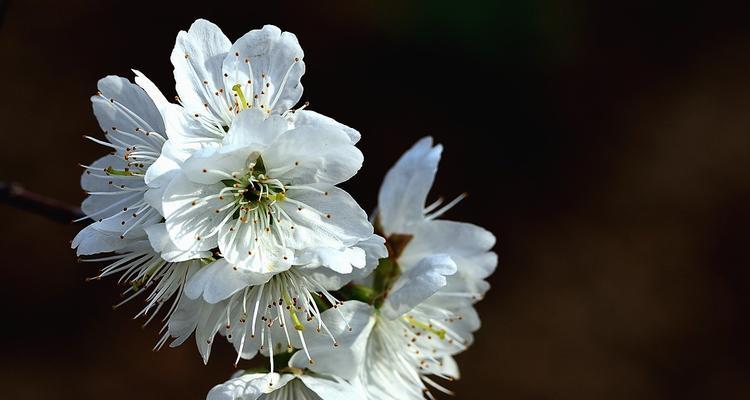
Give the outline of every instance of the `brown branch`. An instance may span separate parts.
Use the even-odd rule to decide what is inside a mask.
[[[45,217],[57,222],[64,223],[71,223],[75,220],[84,216],[79,208],[64,203],[55,199],[46,197],[29,191],[17,183],[0,182],[0,203],[4,203]]]

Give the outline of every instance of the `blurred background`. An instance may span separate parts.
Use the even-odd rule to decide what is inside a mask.
[[[76,205],[85,197],[78,185],[81,164],[97,159],[106,150],[81,138],[81,134],[101,135],[88,101],[99,78],[111,73],[132,78],[131,67],[145,72],[170,97],[175,93],[169,56],[177,33],[199,16],[213,20],[232,40],[268,22],[297,34],[305,51],[304,97],[314,109],[361,130],[365,166],[346,186],[367,210],[373,209],[381,177],[406,148],[425,134],[446,146],[434,193],[451,198],[466,190],[471,195],[446,217],[481,224],[497,234],[500,263],[487,298],[478,307],[484,322],[473,347],[458,358],[464,376],[448,385],[459,399],[750,399],[749,357],[750,221],[750,34],[747,9],[734,4],[636,1],[621,2],[524,0],[477,1],[281,2],[203,2],[0,0],[0,131],[0,180],[20,182],[30,190]],[[77,263],[68,243],[79,227],[58,223],[0,204],[0,251],[2,255],[0,397],[32,399],[198,399],[232,373],[233,349],[218,340],[208,366],[203,365],[193,344],[152,353],[159,324],[143,328],[131,318],[139,304],[112,311],[120,296],[114,280],[86,283],[96,266]]]

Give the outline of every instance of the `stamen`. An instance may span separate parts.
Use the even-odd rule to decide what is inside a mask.
[[[453,200],[438,210],[431,214],[425,216],[426,219],[431,220],[435,219],[442,215],[468,196],[468,193],[464,192]]]
[[[287,70],[284,76],[280,85],[275,88],[277,92],[272,102],[269,107],[269,112],[274,108],[282,93],[286,85],[290,73],[300,60],[299,56],[293,59],[293,62]]]

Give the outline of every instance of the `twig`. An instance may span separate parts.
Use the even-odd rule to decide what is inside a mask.
[[[79,208],[64,203],[58,200],[40,195],[27,190],[17,183],[0,182],[0,202],[43,216],[57,222],[64,223],[71,223],[76,219],[83,217],[83,215]]]

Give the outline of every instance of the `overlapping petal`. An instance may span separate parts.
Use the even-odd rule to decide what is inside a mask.
[[[381,314],[388,319],[394,319],[399,317],[423,302],[447,284],[446,276],[455,274],[457,268],[455,262],[447,255],[438,254],[426,257],[400,277],[392,287],[381,309]]]
[[[426,198],[432,186],[442,150],[442,145],[432,146],[432,138],[426,137],[417,142],[411,149],[404,154],[387,174],[381,187],[378,199],[378,211],[379,221],[387,236],[393,233],[411,233],[413,227],[424,219],[424,209]]]

